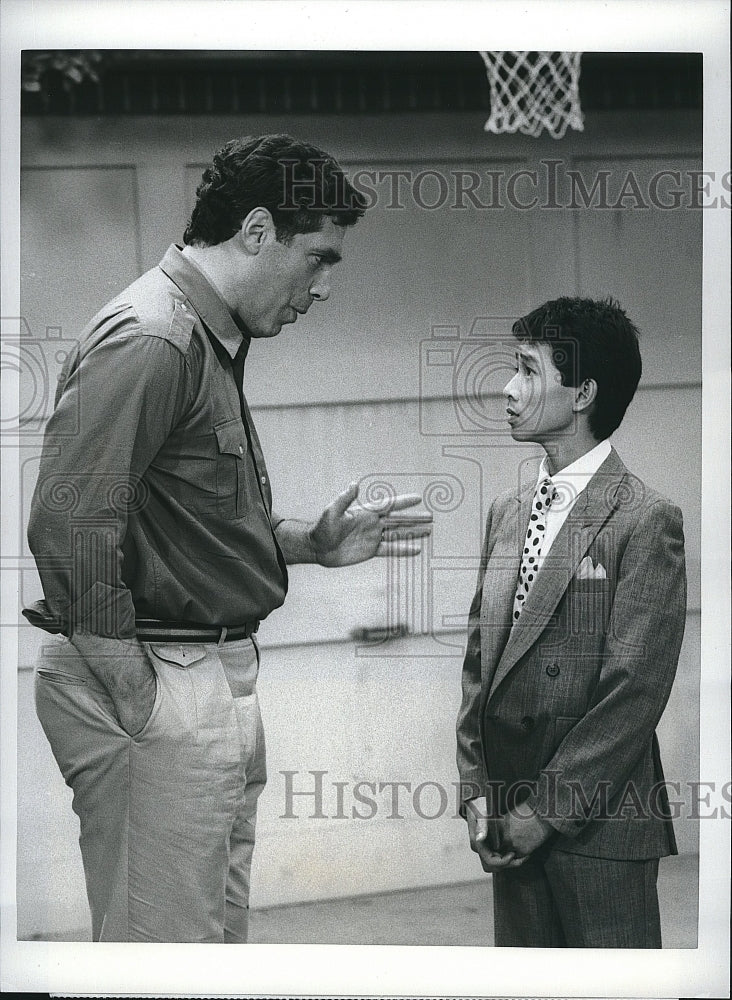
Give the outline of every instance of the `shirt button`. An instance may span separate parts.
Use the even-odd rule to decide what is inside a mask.
[[[261,483],[265,486],[267,481],[266,476],[262,476],[261,479]]]
[[[534,717],[526,716],[522,719],[520,724],[523,730],[527,732],[531,732],[534,728],[535,722]]]
[[[555,677],[559,675],[560,671],[560,666],[556,663],[552,663],[546,667],[546,671],[547,675],[551,677]]]

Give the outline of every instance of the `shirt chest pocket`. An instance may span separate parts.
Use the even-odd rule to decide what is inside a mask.
[[[245,429],[238,419],[234,418],[213,426],[217,443],[216,474],[217,508],[222,517],[233,519],[243,517],[247,509],[247,451],[248,447]]]

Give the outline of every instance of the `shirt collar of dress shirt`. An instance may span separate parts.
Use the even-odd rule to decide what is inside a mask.
[[[243,351],[246,356],[251,339],[247,331],[239,326],[223,298],[204,273],[189,256],[184,255],[180,246],[172,243],[158,267],[171,279],[190,301],[193,307],[212,334],[221,344],[233,360],[244,344]]]
[[[603,440],[579,458],[569,465],[550,476],[552,483],[561,493],[563,485],[567,487],[566,494],[575,500],[585,488],[592,477],[611,453],[611,446],[609,440]],[[537,484],[549,475],[547,467],[547,457],[545,456],[541,463]]]

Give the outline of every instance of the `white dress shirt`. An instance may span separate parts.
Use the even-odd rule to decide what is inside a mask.
[[[611,446],[608,440],[604,440],[574,462],[550,477],[558,495],[547,511],[545,534],[537,564],[538,571],[565,521],[581,493],[611,452]],[[537,484],[548,476],[546,456],[541,464]]]

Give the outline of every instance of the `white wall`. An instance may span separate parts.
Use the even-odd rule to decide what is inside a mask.
[[[347,237],[346,254],[332,299],[272,342],[254,344],[248,364],[248,393],[269,465],[278,509],[296,516],[310,516],[352,478],[422,491],[435,505],[435,532],[426,552],[399,580],[384,561],[339,571],[297,567],[287,605],[264,624],[261,693],[268,735],[271,783],[262,801],[252,901],[254,905],[454,881],[480,874],[451,809],[436,820],[388,818],[388,798],[372,820],[311,819],[283,820],[284,771],[328,770],[329,781],[438,782],[447,789],[455,778],[453,737],[465,616],[474,583],[485,504],[514,479],[521,460],[534,453],[490,432],[500,419],[499,390],[506,373],[483,368],[460,384],[469,391],[480,384],[483,430],[478,434],[457,424],[451,381],[436,381],[426,367],[423,342],[440,340],[433,327],[457,327],[466,335],[477,317],[489,317],[493,334],[508,334],[507,319],[556,294],[613,294],[622,301],[643,332],[644,380],[615,443],[629,466],[680,504],[685,514],[690,581],[690,608],[678,682],[659,731],[668,779],[697,778],[698,734],[700,469],[701,213],[697,211],[421,209],[407,196],[402,211],[378,205]],[[332,150],[349,169],[505,170],[538,169],[542,159],[563,159],[563,170],[612,169],[616,188],[631,167],[641,179],[664,167],[683,170],[697,165],[701,139],[692,115],[589,114],[585,132],[561,141],[486,136],[478,115],[327,119],[29,119],[23,124],[22,308],[32,333],[43,342],[47,326],[71,338],[96,309],[181,237],[197,176],[213,150],[234,133],[288,130]],[[64,788],[32,710],[30,670],[41,636],[21,627],[19,690],[19,907],[21,936],[73,927],[86,920],[75,826]],[[22,515],[17,534],[23,600],[40,597],[38,581],[23,537],[44,415],[29,406],[24,448],[20,450]],[[362,655],[349,638],[353,628],[405,622],[417,634]],[[696,850],[696,829],[687,821],[677,824],[681,851]],[[58,344],[52,337],[38,346],[54,367]],[[437,808],[425,791],[424,811]]]

